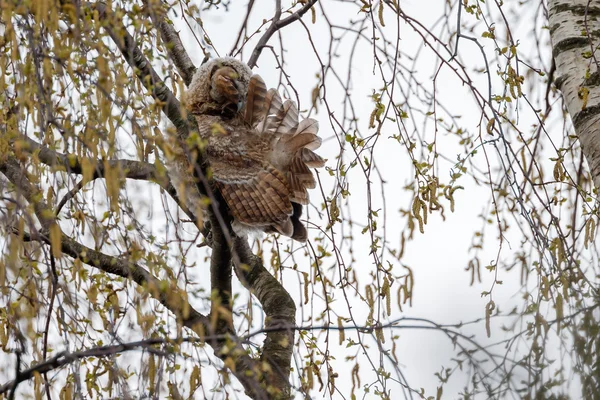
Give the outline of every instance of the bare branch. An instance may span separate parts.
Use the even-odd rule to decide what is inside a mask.
[[[301,18],[302,16],[316,4],[317,0],[310,0],[299,9],[299,10],[282,20],[280,19],[281,13],[281,2],[278,0],[276,7],[275,15],[271,24],[265,33],[261,38],[253,51],[247,64],[253,69],[256,65],[257,61],[263,49],[270,39],[272,35],[282,28]]]
[[[243,22],[238,33],[238,35],[234,44],[229,54],[233,56],[235,51],[240,43],[241,41],[242,43],[245,41],[241,38],[247,30],[250,14],[254,5],[255,0],[250,0],[247,6],[246,14]],[[241,47],[243,47],[243,44],[242,45]]]

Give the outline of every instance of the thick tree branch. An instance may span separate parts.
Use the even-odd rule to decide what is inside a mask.
[[[271,24],[254,49],[247,64],[253,69],[256,65],[257,61],[262,51],[274,33],[275,33],[280,29],[299,19],[308,11],[313,7],[317,0],[310,0],[300,8],[300,9],[284,19],[280,19],[281,15],[281,1],[277,1],[275,15]]]
[[[211,291],[212,295],[211,310],[211,315],[217,322],[216,327],[217,333],[233,333],[232,308],[232,270],[231,266],[232,254],[231,249],[216,217],[215,213],[211,213],[210,218],[212,234],[212,247],[210,271],[211,277]]]
[[[26,136],[21,136],[12,144],[16,151],[24,151],[30,153],[37,153],[37,156],[42,163],[55,168],[59,167],[67,172],[80,175],[83,174],[83,159],[73,154],[66,154],[55,151],[45,146]],[[95,177],[103,177],[107,167],[111,169],[117,168],[123,172],[125,177],[130,179],[154,181],[160,184],[162,188],[167,188],[169,184],[166,174],[159,172],[155,166],[149,163],[132,160],[94,160],[95,167],[94,172]]]
[[[291,390],[288,377],[291,369],[291,362],[295,331],[289,328],[295,326],[296,305],[289,294],[277,279],[265,268],[261,259],[253,254],[245,238],[235,238],[235,249],[239,261],[234,266],[237,275],[242,284],[255,295],[261,304],[266,315],[265,327],[266,337],[261,356],[261,360],[269,366],[272,373],[267,375],[265,384],[275,386],[283,391],[281,398],[291,398]]]

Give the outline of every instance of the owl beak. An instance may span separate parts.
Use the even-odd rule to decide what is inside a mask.
[[[242,83],[236,80],[235,79],[234,83],[238,92],[237,105],[237,111],[239,112],[244,108],[246,100],[245,98],[241,98],[242,88],[243,87]]]
[[[229,90],[225,91],[227,99],[231,105],[236,107],[238,113],[243,109],[246,100],[241,98],[241,86],[242,86],[241,82],[231,78],[228,78],[228,85]]]
[[[226,77],[222,77],[222,91],[226,98],[233,103],[237,103],[238,98],[239,96],[239,92],[237,88],[236,82],[232,78]]]

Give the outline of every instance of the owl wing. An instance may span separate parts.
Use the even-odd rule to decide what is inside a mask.
[[[265,102],[268,101],[266,85],[259,75],[253,75],[250,79],[248,87],[248,93],[245,105],[244,114],[244,120],[249,126],[256,127],[259,123],[269,105]]]
[[[240,224],[252,227],[258,227],[268,230],[273,230],[290,237],[294,230],[293,224],[290,218],[294,211],[290,198],[290,187],[283,174],[273,166],[241,154],[235,155],[229,154],[226,158],[220,157],[209,160],[214,180],[228,207],[234,219]]]

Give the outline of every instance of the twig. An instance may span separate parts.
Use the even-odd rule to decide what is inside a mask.
[[[311,9],[318,0],[310,0],[303,6],[299,10],[282,20],[280,19],[281,15],[281,1],[279,0],[276,3],[276,10],[271,24],[254,49],[248,62],[249,68],[254,68],[263,48],[268,42],[273,34],[282,28],[301,18],[307,11]]]
[[[45,325],[43,343],[43,353],[42,358],[45,362],[47,356],[48,344],[48,338],[52,313],[57,291],[58,281],[58,274],[57,274],[55,257],[50,253],[50,263],[51,285],[51,294],[50,303],[48,307],[48,312]],[[51,399],[50,388],[49,382],[47,377],[47,373],[43,373],[44,379],[46,395],[49,400]]]
[[[240,43],[240,41],[244,42],[242,39],[242,35],[246,32],[250,14],[254,5],[255,0],[250,0],[248,4],[246,14],[243,22],[238,33],[238,35],[234,44],[229,54],[233,56],[235,51]],[[243,44],[240,49],[243,48]]]

